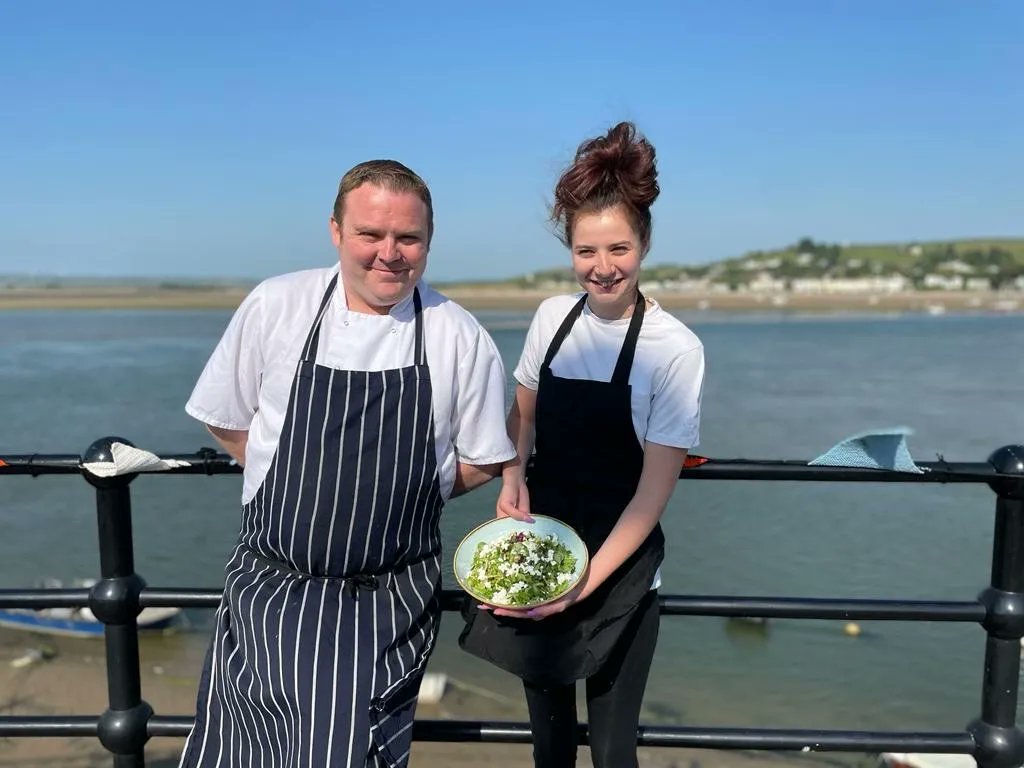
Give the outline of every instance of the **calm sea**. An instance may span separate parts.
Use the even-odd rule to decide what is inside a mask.
[[[914,458],[979,461],[1003,444],[1024,443],[1024,316],[863,317],[717,316],[705,313],[683,316],[705,343],[708,363],[700,454],[724,457],[811,459],[851,432],[903,424],[916,430],[909,443]],[[662,591],[674,593],[948,599],[972,599],[988,580],[994,496],[987,488],[709,482],[682,482],[663,517],[669,544]],[[714,618],[664,618],[644,719],[664,723],[808,727],[960,729],[978,713],[985,637],[978,626],[867,622],[859,638],[844,636],[841,621],[773,621],[760,631]],[[116,434],[156,452],[191,452],[212,442],[181,408],[230,315],[226,312],[39,312],[0,313],[0,457],[5,453],[81,453],[97,437]],[[152,586],[218,586],[238,526],[239,477],[183,478],[147,476],[134,481],[133,492],[137,568]],[[46,575],[67,579],[98,572],[92,491],[76,477],[32,478],[0,478],[0,587],[29,586]],[[517,698],[516,681],[457,650],[458,617],[448,613],[431,669]],[[492,514],[496,486],[452,502],[443,522],[448,552],[466,529]],[[529,317],[515,313],[481,313],[512,371]],[[196,612],[186,643],[204,647],[210,612]]]

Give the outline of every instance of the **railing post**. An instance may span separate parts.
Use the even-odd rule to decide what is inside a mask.
[[[1024,634],[1024,446],[1006,446],[993,453],[989,460],[998,473],[1017,475],[1014,479],[999,478],[991,484],[997,495],[994,531],[991,585],[978,596],[987,610],[983,625],[987,633],[981,709],[981,717],[968,726],[976,745],[974,755],[980,768],[1010,768],[1024,763],[1024,733],[1015,727],[1021,652],[1021,638]]]
[[[148,739],[147,724],[154,711],[141,697],[139,650],[136,618],[140,610],[139,596],[145,583],[134,570],[130,483],[136,475],[98,477],[85,470],[84,477],[96,489],[101,578],[92,588],[89,601],[90,609],[104,625],[109,707],[99,718],[98,733],[100,741],[113,755],[113,768],[144,768],[144,745]],[[113,461],[112,442],[131,444],[122,438],[108,437],[94,442],[86,451],[83,462]]]

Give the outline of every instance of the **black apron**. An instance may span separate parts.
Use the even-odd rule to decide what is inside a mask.
[[[586,295],[573,307],[554,336],[541,367],[537,392],[535,453],[525,472],[533,512],[554,517],[573,527],[581,535],[592,557],[604,542],[637,489],[643,465],[643,452],[633,425],[629,378],[646,302],[640,293],[610,382],[557,378],[549,366],[584,307]],[[464,650],[530,682],[545,685],[567,684],[594,674],[608,658],[644,595],[650,590],[664,551],[664,537],[659,524],[631,557],[584,600],[555,615],[539,620],[499,617],[477,609],[474,599],[467,600],[462,614],[467,622],[458,642]]]
[[[240,540],[227,567],[226,585],[199,688],[196,723],[185,746],[180,766],[194,768],[345,766],[404,766],[408,761],[415,704],[426,661],[434,645],[440,614],[440,516],[443,504],[437,473],[430,379],[424,349],[421,301],[414,293],[416,336],[414,364],[403,368],[372,372],[333,369],[316,363],[320,325],[337,282],[336,276],[327,288],[298,365],[277,450],[262,487],[243,508]]]

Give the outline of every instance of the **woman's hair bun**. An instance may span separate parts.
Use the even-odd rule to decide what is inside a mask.
[[[565,239],[570,241],[572,221],[580,211],[601,210],[622,203],[639,219],[636,224],[645,246],[649,241],[650,216],[649,209],[659,195],[655,149],[631,122],[620,122],[603,135],[584,141],[577,150],[574,161],[561,176],[555,189],[552,219],[564,228]]]

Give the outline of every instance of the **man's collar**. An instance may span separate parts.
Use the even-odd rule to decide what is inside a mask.
[[[400,318],[410,317],[414,314],[413,303],[413,295],[415,289],[419,289],[422,300],[426,285],[421,277],[417,282],[413,291],[409,295],[390,307],[387,315]],[[336,298],[340,309],[348,311],[348,302],[340,269],[337,270],[338,278],[336,292]]]

